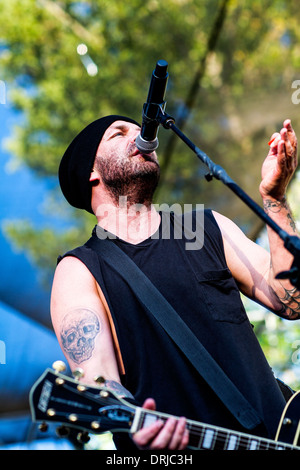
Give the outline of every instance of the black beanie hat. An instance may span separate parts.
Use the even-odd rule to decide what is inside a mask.
[[[71,143],[64,154],[59,167],[59,181],[62,192],[69,204],[77,208],[84,209],[93,214],[91,204],[91,196],[92,186],[89,180],[96,155],[96,151],[105,132],[112,123],[118,120],[129,122],[141,126],[135,121],[126,117],[118,115],[111,115],[101,118],[91,123],[78,134]]]

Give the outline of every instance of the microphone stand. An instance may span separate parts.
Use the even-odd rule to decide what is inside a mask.
[[[290,270],[281,272],[276,275],[276,279],[289,279],[292,284],[298,289],[300,289],[300,238],[289,234],[284,230],[265,213],[263,209],[240,188],[235,181],[233,181],[223,168],[219,165],[215,164],[210,158],[189,139],[183,133],[180,129],[176,127],[174,118],[165,113],[164,109],[165,103],[160,104],[154,104],[157,108],[156,120],[166,129],[171,129],[196,155],[209,169],[209,173],[205,176],[208,182],[214,178],[221,181],[241,199],[253,212],[277,233],[279,237],[283,240],[285,248],[294,256],[294,259]]]

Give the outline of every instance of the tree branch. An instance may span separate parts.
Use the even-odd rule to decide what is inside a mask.
[[[205,72],[207,61],[210,55],[215,49],[226,17],[229,0],[223,0],[218,12],[207,42],[206,50],[200,62],[193,81],[185,101],[184,108],[185,111],[176,119],[176,126],[182,130],[183,130],[191,111],[196,101],[196,98],[201,86],[201,82]],[[161,183],[165,175],[170,163],[177,140],[177,136],[173,133],[168,141],[162,158],[161,169],[162,176],[161,177]],[[158,194],[159,188],[158,190],[156,194]]]
[[[91,45],[95,45],[98,48],[103,46],[104,44],[103,38],[94,35],[88,30],[79,22],[73,18],[57,3],[50,0],[38,0],[38,3],[42,6],[65,26],[71,30],[79,39],[85,41]]]

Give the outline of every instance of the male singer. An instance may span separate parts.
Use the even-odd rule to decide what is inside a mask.
[[[248,239],[232,221],[212,210],[205,210],[203,214],[204,243],[200,248],[187,250],[182,217],[182,237],[174,236],[178,220],[174,215],[156,211],[152,203],[153,194],[158,183],[160,170],[156,152],[144,153],[137,149],[135,141],[140,132],[140,125],[127,117],[112,115],[97,120],[85,128],[70,144],[60,164],[59,176],[62,192],[71,205],[95,214],[98,222],[92,236],[98,239],[105,238],[119,246],[153,282],[255,409],[262,421],[250,433],[273,438],[285,403],[283,396],[255,336],[241,301],[239,291],[285,319],[294,320],[299,318],[299,293],[289,281],[275,279],[276,273],[290,269],[292,258],[277,235],[268,228],[270,253]],[[160,419],[133,433],[132,440],[139,449],[184,449],[192,440],[187,428],[186,418],[242,431],[241,425],[199,375],[154,318],[144,309],[117,270],[109,266],[91,247],[85,245],[69,252],[60,258],[54,277],[51,302],[52,321],[59,341],[71,368],[81,367],[84,371],[83,381],[93,384],[93,376],[103,375],[107,386],[124,397],[130,397],[148,409],[167,413],[180,419],[170,418],[165,422]],[[297,140],[290,121],[286,119],[280,132],[273,134],[269,152],[262,166],[262,180],[259,188],[265,210],[281,228],[294,235],[296,230],[286,198],[287,187],[297,166]],[[164,236],[164,224],[171,227],[168,237]],[[122,449],[122,439],[116,436],[117,448]]]

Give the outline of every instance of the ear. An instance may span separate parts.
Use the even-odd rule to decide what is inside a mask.
[[[92,184],[93,186],[97,186],[99,184],[100,180],[100,176],[97,170],[93,169],[92,169],[89,180]]]

